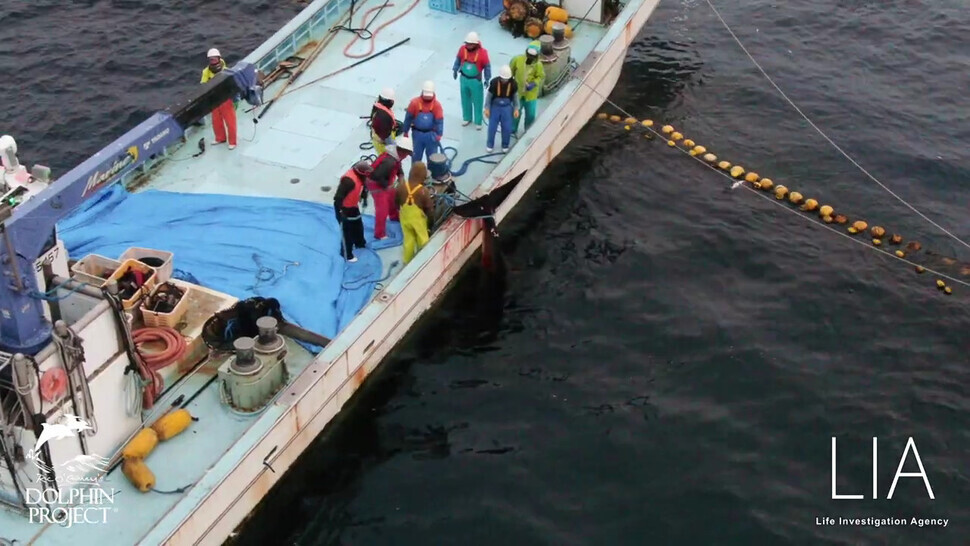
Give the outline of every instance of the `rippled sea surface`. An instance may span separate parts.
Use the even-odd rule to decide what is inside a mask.
[[[935,277],[805,221],[802,214],[740,188],[679,152],[609,122],[593,121],[563,153],[500,231],[509,272],[503,283],[469,269],[435,312],[428,316],[241,531],[240,544],[535,544],[570,545],[967,544],[970,527],[968,361],[970,288],[951,281],[953,296],[935,290]],[[823,1],[815,2],[716,2],[721,15],[774,80],[833,140],[897,195],[965,241],[970,240],[968,48],[970,13],[960,1]],[[91,153],[196,82],[201,54],[214,39],[223,50],[250,51],[299,9],[289,2],[188,2],[35,2],[28,8],[0,7],[0,22],[23,21],[0,31],[4,131],[17,135],[24,156],[64,169]],[[969,248],[943,234],[860,172],[805,122],[752,64],[704,1],[664,1],[633,45],[612,100],[635,116],[672,124],[719,155],[873,225],[882,225],[936,253],[913,258],[965,281],[959,264],[970,262]],[[921,478],[901,477],[891,499],[886,499],[905,446],[912,436],[936,499],[930,500]],[[818,525],[823,518],[947,518],[947,527]],[[864,500],[832,500],[832,437],[837,437],[838,493],[866,495]],[[872,500],[872,437],[878,437],[877,499]],[[919,470],[911,452],[903,472]]]

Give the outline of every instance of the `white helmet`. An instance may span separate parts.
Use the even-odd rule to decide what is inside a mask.
[[[411,139],[407,137],[403,136],[397,139],[396,145],[399,150],[404,150],[409,152],[413,152],[413,147]]]
[[[422,87],[422,94],[427,93],[435,93],[435,86],[433,81],[429,80],[425,81]]]
[[[512,78],[512,73],[510,67],[507,65],[502,65],[499,70],[499,77],[506,80]]]
[[[219,50],[215,48],[210,48],[212,49],[208,50],[207,57],[221,57]]]
[[[381,98],[392,101],[395,100],[395,94],[393,88],[383,88],[379,96]]]
[[[478,34],[473,31],[467,34],[465,39],[465,43],[474,44],[480,44],[480,40]]]

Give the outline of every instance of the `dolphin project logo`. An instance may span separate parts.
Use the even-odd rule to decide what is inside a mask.
[[[31,523],[56,524],[69,528],[77,524],[106,524],[108,512],[113,509],[116,490],[106,490],[100,486],[100,479],[110,468],[110,459],[93,454],[82,454],[52,467],[47,465],[41,455],[42,448],[54,441],[78,437],[83,432],[94,429],[88,422],[74,415],[66,414],[60,423],[42,423],[43,429],[33,448],[26,453],[26,458],[32,461],[37,468],[40,483],[45,484],[43,488],[25,488],[25,495]]]

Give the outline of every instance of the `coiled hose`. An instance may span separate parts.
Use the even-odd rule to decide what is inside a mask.
[[[165,327],[150,327],[137,330],[131,334],[136,345],[136,349],[144,363],[153,371],[157,371],[173,363],[182,357],[187,349],[187,345],[183,336],[173,328]],[[142,349],[143,344],[150,342],[161,342],[165,345],[165,349],[156,353],[145,353]]]

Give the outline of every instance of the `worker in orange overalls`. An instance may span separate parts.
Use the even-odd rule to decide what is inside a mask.
[[[344,258],[351,263],[358,261],[353,252],[354,248],[365,248],[366,242],[360,208],[360,203],[362,196],[366,199],[367,190],[365,186],[366,181],[372,172],[372,167],[369,161],[364,160],[359,162],[345,172],[341,178],[334,196],[334,206],[336,218],[342,229],[343,239],[342,249]]]
[[[226,142],[228,129],[228,141],[230,150],[235,148],[237,143],[237,126],[234,99],[229,99],[212,110],[212,121],[215,138],[214,144],[218,145]],[[201,84],[205,84],[228,66],[217,49],[213,48],[207,52],[209,65],[202,72]]]
[[[396,200],[400,210],[399,215],[403,236],[403,253],[402,257],[404,264],[409,263],[417,251],[421,250],[427,243],[429,239],[429,232],[428,219],[434,216],[434,204],[425,184],[428,177],[428,171],[426,165],[420,161],[414,161],[410,170],[408,178],[405,182],[397,186],[396,195]]]

